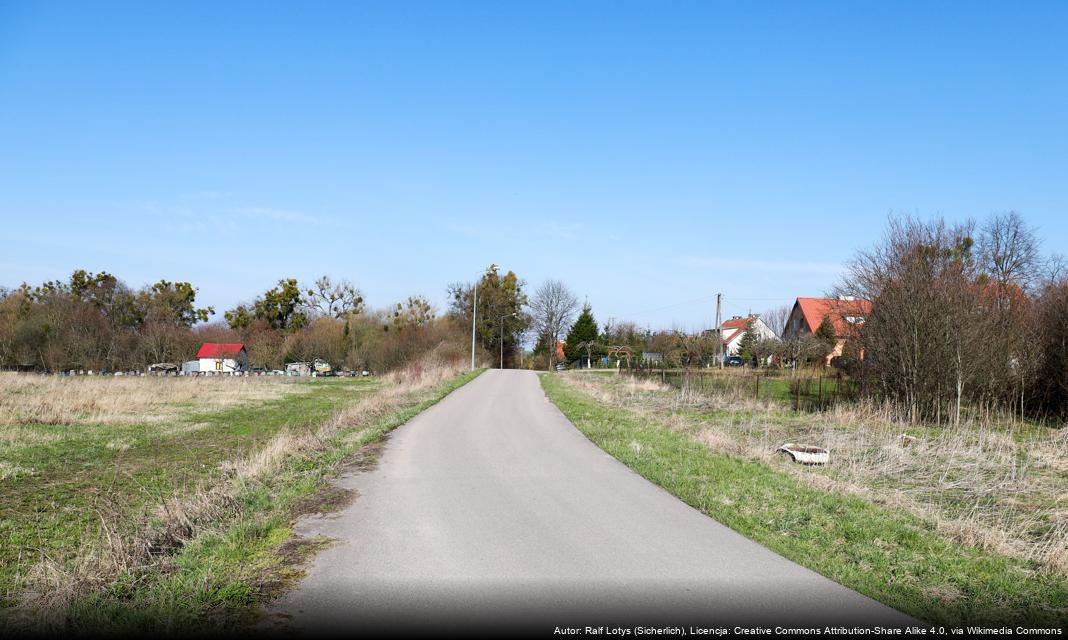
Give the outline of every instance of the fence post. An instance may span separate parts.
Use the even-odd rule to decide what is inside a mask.
[[[795,412],[800,413],[800,377],[795,379]]]
[[[820,373],[818,381],[819,391],[818,390],[819,404],[819,410],[823,412],[823,396],[822,377],[822,373]]]

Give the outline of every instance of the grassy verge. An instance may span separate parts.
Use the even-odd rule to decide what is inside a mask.
[[[345,499],[324,490],[328,480],[346,465],[368,454],[368,446],[474,377],[479,372],[457,376],[440,372],[432,374],[420,370],[410,377],[383,381],[374,390],[365,382],[316,381],[313,391],[265,403],[252,410],[235,408],[215,417],[247,443],[240,450],[224,446],[218,432],[209,445],[190,452],[187,447],[172,447],[192,465],[213,463],[218,472],[201,478],[196,487],[157,505],[154,518],[139,532],[126,532],[121,549],[110,551],[109,574],[68,590],[69,598],[32,603],[9,611],[6,622],[15,628],[96,633],[227,629],[248,624],[256,618],[258,606],[300,575],[300,562],[324,541],[294,539],[291,524],[302,512],[328,510]],[[254,426],[256,437],[244,431],[241,425]],[[353,394],[352,384],[362,385],[363,393]],[[278,426],[267,434],[264,424]]]
[[[932,523],[891,507],[881,506],[859,496],[820,489],[762,461],[719,452],[662,419],[598,400],[554,374],[540,378],[547,395],[589,439],[616,458],[694,507],[753,540],[833,580],[923,620],[938,624],[1034,624],[1062,626],[1068,623],[1068,578],[1039,568],[1032,563],[956,543],[940,533]]]
[[[7,436],[2,445],[3,462],[20,471],[0,480],[0,592],[4,605],[13,605],[21,589],[48,587],[36,583],[45,563],[54,571],[71,570],[104,535],[129,536],[154,514],[156,507],[178,492],[194,490],[199,484],[222,476],[221,463],[252,453],[283,429],[306,431],[328,418],[339,407],[374,390],[379,383],[366,380],[317,381],[300,383],[257,384],[256,394],[227,408],[208,408],[189,402],[159,406],[142,415],[122,415],[109,421],[94,415],[66,418],[66,423],[36,423],[0,426]],[[224,380],[201,385],[203,395],[235,393],[222,385],[245,385],[245,381]],[[145,380],[146,385],[188,385],[187,380]],[[100,395],[131,391],[100,386],[92,391]],[[168,416],[165,422],[147,421],[160,413]],[[46,402],[34,392],[25,402]]]

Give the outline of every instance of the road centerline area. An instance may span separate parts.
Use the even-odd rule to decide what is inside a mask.
[[[712,520],[642,478],[589,442],[545,397],[533,372],[491,369],[394,432],[374,469],[343,478],[338,482],[360,496],[340,513],[303,519],[297,528],[303,536],[327,536],[339,542],[314,558],[304,579],[270,608],[271,619],[301,631],[316,633],[373,627],[420,630],[515,630],[517,625],[538,634],[566,625],[686,625],[781,624],[790,626],[876,624],[899,627],[916,621],[789,561]]]

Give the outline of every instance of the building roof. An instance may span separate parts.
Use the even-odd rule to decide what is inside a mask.
[[[799,297],[795,303],[800,306],[804,318],[810,332],[814,334],[822,323],[824,318],[829,315],[835,330],[836,337],[849,337],[855,332],[854,325],[845,320],[845,317],[855,317],[865,318],[871,313],[872,305],[870,301],[858,299],[826,298],[803,298]]]
[[[739,328],[741,329],[736,329],[731,333],[723,340],[725,344],[730,344],[736,339],[740,339],[745,334],[746,330],[745,328]]]
[[[756,320],[760,317],[757,314],[752,316],[746,317],[737,316],[729,320],[723,321],[720,328],[723,329],[745,329],[750,319]]]
[[[724,344],[731,344],[735,339],[739,339],[744,335],[750,321],[755,321],[759,319],[760,315],[753,315],[746,317],[736,316],[728,320],[723,321],[720,326],[720,334],[723,338]]]
[[[245,349],[244,345],[240,343],[203,343],[195,358],[232,358],[238,355],[241,351]]]

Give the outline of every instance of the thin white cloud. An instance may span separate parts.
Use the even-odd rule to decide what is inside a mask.
[[[528,239],[539,238],[570,242],[581,240],[589,236],[586,225],[579,223],[568,223],[551,220],[545,220],[534,224],[510,225],[508,230],[504,231],[499,227],[486,227],[454,222],[445,224],[444,228],[449,231],[464,236],[479,238],[498,238],[503,235]],[[609,239],[618,240],[619,236],[613,235]]]
[[[288,210],[265,207],[239,207],[233,210],[238,215],[246,218],[284,222],[289,222],[309,224],[321,224],[324,220],[321,218],[300,212]]]
[[[584,235],[584,225],[580,223],[562,223],[554,221],[548,221],[543,225],[535,227],[542,235],[561,240],[569,241],[573,241],[578,239]]]
[[[447,223],[444,228],[451,232],[461,235],[472,237],[482,237],[488,235],[488,232],[484,229],[476,226],[452,223]]]
[[[207,226],[213,227],[238,228],[248,220],[293,224],[316,225],[338,224],[333,219],[294,210],[275,207],[233,203],[231,193],[223,191],[200,191],[167,203],[152,201],[142,203],[137,207],[165,220],[168,228],[174,231],[199,232]]]
[[[777,273],[805,273],[838,275],[845,269],[843,264],[800,261],[781,261],[761,259],[741,259],[722,257],[682,256],[675,261],[681,265],[691,267],[715,269],[730,271]]]

